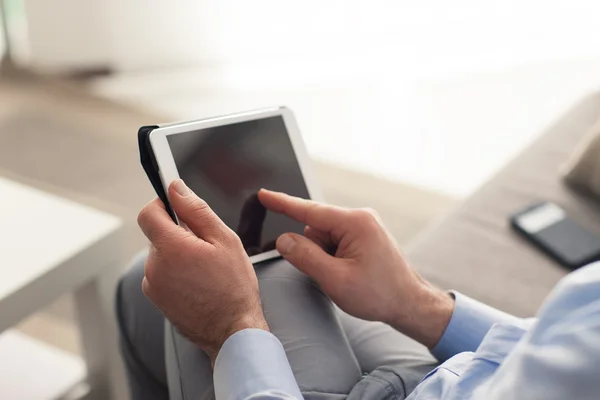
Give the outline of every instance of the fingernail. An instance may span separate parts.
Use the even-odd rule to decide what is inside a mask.
[[[183,197],[187,197],[191,192],[190,190],[181,179],[178,179],[174,181],[173,186],[174,189],[179,196]]]
[[[283,254],[288,254],[292,252],[294,247],[296,243],[295,239],[289,235],[284,234],[278,239],[277,243],[277,247],[280,253]]]

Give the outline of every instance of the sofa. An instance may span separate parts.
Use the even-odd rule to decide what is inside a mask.
[[[600,235],[600,202],[583,192],[570,188],[562,179],[563,167],[584,137],[600,119],[600,94],[594,94],[582,100],[538,136],[536,140],[478,189],[453,213],[422,233],[406,250],[409,258],[418,271],[425,277],[441,287],[454,289],[500,309],[522,317],[533,316],[543,300],[558,281],[569,272],[547,256],[532,246],[512,230],[508,220],[510,215],[536,202],[552,201],[563,207],[571,218],[589,230]]]

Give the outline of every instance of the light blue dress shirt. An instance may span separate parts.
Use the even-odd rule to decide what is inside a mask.
[[[443,363],[424,378],[408,399],[413,400],[438,400],[600,399],[600,263],[594,263],[567,276],[558,284],[539,310],[536,318],[524,320],[503,313],[458,293],[454,293],[456,304],[451,320],[442,338],[432,352]],[[217,357],[214,374],[216,400],[231,399],[302,399],[301,394],[293,375],[281,343],[271,334],[260,330],[245,330],[235,334],[226,341]]]

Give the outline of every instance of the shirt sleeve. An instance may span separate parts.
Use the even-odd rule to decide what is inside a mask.
[[[519,320],[518,318],[486,305],[457,292],[453,291],[451,293],[455,299],[455,307],[450,321],[442,337],[438,343],[431,351],[434,356],[441,362],[445,361],[456,354],[467,351],[475,351],[494,323],[514,324],[518,324]]]
[[[600,362],[600,263],[596,263],[571,273],[558,284],[539,310],[537,320],[530,330],[504,360],[489,381],[474,392],[474,399],[496,400],[509,399],[599,399],[600,381],[598,377],[598,366]]]
[[[247,329],[235,333],[225,341],[216,359],[214,370],[214,382],[215,396],[217,400],[266,399],[303,399],[302,395],[295,379],[282,345],[276,337],[267,331],[256,329]]]
[[[600,381],[597,376],[600,357],[600,262],[578,270],[563,278],[544,302],[535,319],[526,320],[516,319],[516,324],[508,320],[498,321],[502,316],[480,307],[483,305],[456,293],[456,309],[444,336],[434,351],[440,354],[449,354],[462,350],[472,350],[482,332],[488,330],[475,352],[463,352],[449,359],[428,374],[407,399],[414,400],[436,399],[445,400],[487,400],[572,399],[599,399]],[[488,329],[488,324],[493,321],[498,322]],[[476,323],[473,318],[478,318],[481,323]]]

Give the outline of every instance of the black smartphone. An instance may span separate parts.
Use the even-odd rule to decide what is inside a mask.
[[[564,209],[554,203],[544,202],[532,206],[511,216],[510,221],[513,228],[541,250],[565,267],[573,270],[600,259],[600,237],[584,228],[568,217]]]

